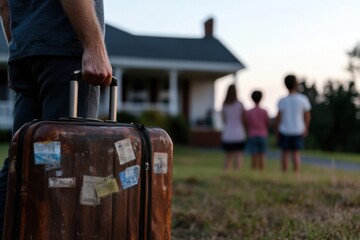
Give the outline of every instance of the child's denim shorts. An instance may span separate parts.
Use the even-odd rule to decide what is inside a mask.
[[[289,150],[294,151],[302,149],[304,144],[304,140],[302,135],[288,136],[280,133],[279,140],[278,138],[278,143],[279,147],[283,150]]]
[[[266,151],[267,146],[266,139],[265,137],[249,137],[247,141],[247,150],[249,154],[265,153]]]

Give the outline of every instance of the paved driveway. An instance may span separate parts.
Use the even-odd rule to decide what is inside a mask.
[[[353,163],[351,162],[347,162],[343,160],[331,159],[323,157],[303,155],[302,154],[301,159],[303,164],[308,164],[326,167],[329,168],[344,170],[355,171],[360,171],[360,164]],[[278,151],[269,151],[267,154],[267,158],[270,159],[280,159],[280,152]]]

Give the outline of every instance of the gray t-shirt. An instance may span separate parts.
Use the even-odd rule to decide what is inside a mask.
[[[13,61],[19,59],[30,56],[42,55],[69,56],[81,56],[84,51],[73,28],[65,13],[59,0],[9,0],[11,19],[11,27],[12,39],[9,45],[9,61]],[[104,28],[103,0],[94,0],[98,19],[103,30]]]

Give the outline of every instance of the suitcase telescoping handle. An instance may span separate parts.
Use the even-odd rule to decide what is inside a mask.
[[[78,108],[77,110],[78,104],[78,83],[81,79],[82,74],[81,70],[77,70],[76,72],[75,70],[72,76],[72,80],[70,82],[70,113],[69,111],[70,118],[76,118],[77,116]],[[110,86],[110,94],[109,115],[109,120],[114,121],[114,123],[117,119],[116,120],[117,108],[117,79],[113,76],[112,79]]]

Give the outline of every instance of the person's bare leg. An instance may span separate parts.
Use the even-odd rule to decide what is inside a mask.
[[[242,151],[238,151],[234,153],[235,157],[235,169],[237,169],[237,170],[241,168],[242,166],[243,157],[243,153]]]
[[[281,154],[281,158],[282,170],[284,172],[286,172],[288,168],[289,152],[290,151],[284,150],[283,150]]]
[[[301,162],[300,151],[298,150],[296,150],[292,152],[293,158],[293,164],[294,172],[297,173],[300,171]]]
[[[230,152],[226,152],[225,154],[224,165],[224,170],[227,171],[230,169],[231,164],[233,156],[231,155],[234,155]]]
[[[252,154],[251,159],[251,166],[253,170],[256,170],[257,168],[257,154]]]
[[[265,159],[265,154],[263,153],[259,153],[258,156],[258,162],[259,170],[263,170],[264,169]]]

